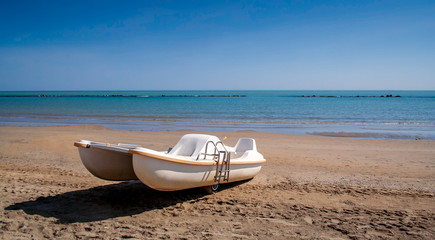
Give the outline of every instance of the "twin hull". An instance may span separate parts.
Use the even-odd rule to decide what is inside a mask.
[[[79,154],[82,161],[87,170],[97,177],[107,180],[123,181],[128,180],[136,180],[138,179],[151,188],[162,191],[172,191],[212,185],[218,184],[214,178],[216,174],[216,164],[203,165],[196,165],[201,162],[192,161],[190,164],[168,161],[141,155],[120,151],[116,149],[104,149],[93,147],[89,148],[85,147],[78,147]],[[250,179],[257,175],[261,168],[262,163],[245,164],[238,164],[234,161],[230,165],[229,182],[235,182]]]
[[[198,165],[193,162],[190,164],[180,163],[158,159],[141,155],[133,154],[133,168],[138,178],[146,185],[154,189],[162,191],[171,191],[213,185],[217,184],[214,179],[216,172],[216,165]],[[235,182],[250,179],[257,175],[261,168],[262,163],[257,163],[253,164],[230,164],[229,182]]]
[[[132,155],[127,152],[120,151],[114,150],[104,149],[93,147],[90,148],[86,147],[78,147],[79,153],[82,162],[87,170],[93,174],[93,175],[102,179],[109,180],[121,181],[130,180],[136,180],[138,179],[134,171],[132,163]]]

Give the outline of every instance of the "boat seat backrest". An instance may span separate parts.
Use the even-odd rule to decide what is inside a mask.
[[[235,147],[235,152],[237,153],[241,153],[245,152],[249,150],[257,151],[257,149],[256,144],[254,139],[250,138],[240,138],[236,144]]]
[[[215,143],[219,141],[220,140],[216,137],[211,135],[201,134],[185,134],[179,141],[172,149],[169,153],[169,154],[189,157],[196,158],[199,154],[205,150],[205,145],[206,147],[207,142],[212,141]],[[208,147],[212,147],[211,145]]]

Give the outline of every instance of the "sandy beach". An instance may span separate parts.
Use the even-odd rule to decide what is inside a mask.
[[[268,159],[259,175],[249,182],[228,185],[216,194],[208,195],[201,188],[174,192],[158,192],[147,187],[138,181],[114,182],[101,180],[91,175],[83,166],[73,142],[82,139],[114,143],[133,143],[157,150],[166,150],[174,145],[181,136],[192,131],[145,132],[117,131],[98,126],[83,126],[37,127],[0,127],[0,239],[9,239],[226,239],[435,239],[435,141],[417,140],[371,140],[291,135],[248,131],[209,133],[221,138],[226,137],[225,144],[234,145],[239,137],[256,138],[258,150]]]

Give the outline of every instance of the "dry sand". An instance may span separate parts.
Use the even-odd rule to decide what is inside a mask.
[[[113,182],[101,180],[93,176],[83,167],[73,142],[82,139],[115,143],[119,142],[140,144],[149,148],[164,150],[175,144],[186,131],[160,132],[130,132],[109,130],[99,126],[68,126],[64,127],[0,127],[0,239],[39,239],[43,238],[78,239],[102,238],[107,239],[273,239],[372,239],[381,238],[401,239],[406,238],[435,239],[435,141],[375,140],[365,140],[264,133],[249,131],[225,133],[211,133],[222,137],[227,136],[226,145],[233,145],[239,137],[254,137],[257,141],[258,149],[268,160],[259,175],[251,181],[227,186],[217,194],[207,195],[201,188],[174,192],[157,192],[136,181],[126,182]]]

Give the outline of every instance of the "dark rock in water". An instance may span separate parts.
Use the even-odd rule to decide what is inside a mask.
[[[383,95],[379,96],[382,98],[385,96]]]
[[[392,97],[392,95],[391,94],[387,94],[386,97]]]
[[[397,98],[398,98],[402,97],[399,95],[394,96]]]

